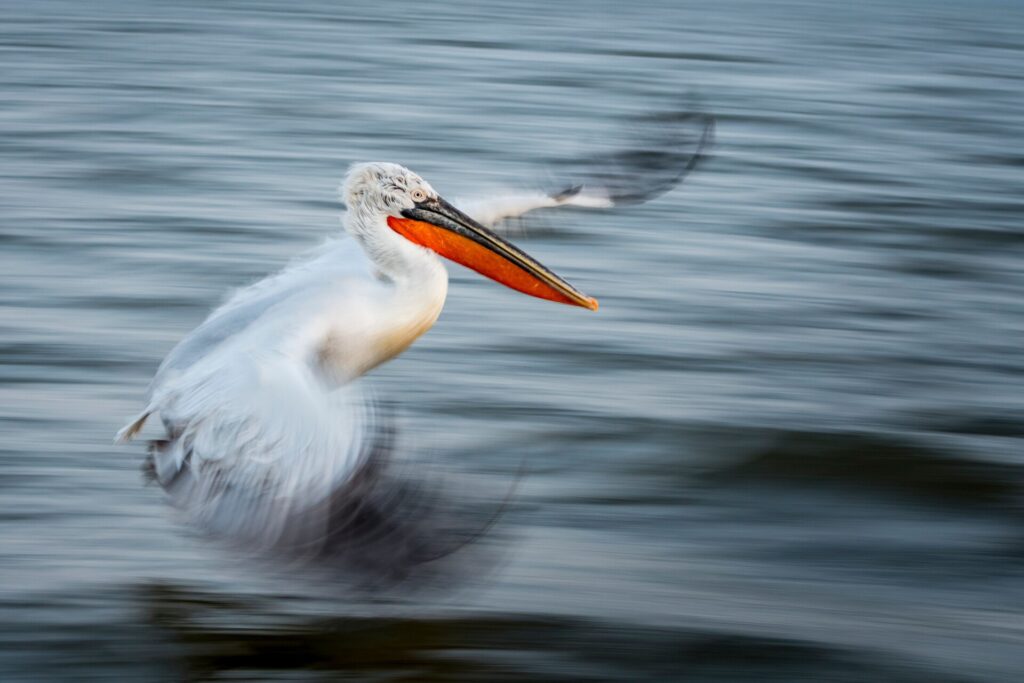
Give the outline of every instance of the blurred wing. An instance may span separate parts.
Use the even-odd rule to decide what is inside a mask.
[[[316,553],[326,536],[329,522],[329,501],[355,477],[374,447],[375,413],[355,384],[328,391],[306,364],[272,354],[261,358],[248,357],[244,363],[202,363],[188,374],[188,379],[162,396],[159,409],[170,438],[151,443],[149,464],[153,476],[168,493],[172,502],[194,523],[205,530],[255,549]]]
[[[631,133],[635,140],[629,149],[593,155],[586,158],[565,163],[558,175],[566,179],[553,191],[524,191],[459,202],[464,211],[482,223],[492,227],[504,220],[521,216],[533,210],[563,206],[601,208],[642,203],[662,194],[679,184],[708,155],[714,136],[714,118],[708,114],[685,112],[651,116],[641,121],[633,123]]]
[[[486,532],[505,504],[481,522],[481,514],[492,504],[478,509],[447,493],[419,461],[406,461],[407,473],[392,471],[394,429],[389,415],[378,410],[354,382],[329,391],[315,369],[284,354],[245,352],[230,345],[200,361],[167,390],[158,388],[155,396],[170,438],[150,442],[148,470],[191,524],[239,548],[298,562],[342,565],[383,585],[409,578],[417,567],[437,561],[472,543]]]
[[[314,545],[324,539],[328,515],[324,504],[357,475],[373,445],[376,427],[372,405],[354,383],[339,385],[318,360],[325,340],[339,324],[337,311],[344,311],[343,321],[358,331],[373,308],[375,280],[366,276],[367,262],[359,249],[347,243],[328,244],[315,258],[299,262],[278,274],[238,292],[170,353],[155,376],[147,409],[118,435],[121,440],[131,439],[150,414],[160,414],[167,437],[151,443],[149,465],[151,474],[192,522],[207,530],[251,546],[297,550]]]
[[[340,385],[318,361],[325,337],[333,338],[340,324],[358,334],[378,313],[374,305],[380,286],[361,251],[341,244],[329,245],[321,255],[238,292],[168,354],[154,380],[148,407],[118,434],[121,441],[135,436],[150,415],[160,414],[167,436],[150,442],[147,471],[191,524],[244,550],[301,562],[347,566],[383,582],[405,578],[419,566],[447,556],[481,536],[491,524],[429,478],[419,459],[408,461],[408,475],[393,472],[392,422],[353,381]]]

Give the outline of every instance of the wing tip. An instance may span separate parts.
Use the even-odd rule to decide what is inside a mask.
[[[152,411],[147,410],[136,417],[128,424],[117,432],[113,442],[116,446],[126,444],[134,438],[142,428]]]
[[[603,197],[607,206],[627,206],[641,204],[668,192],[682,183],[695,168],[708,160],[715,141],[717,118],[713,113],[692,106],[682,111],[676,110],[655,114],[634,121],[628,134],[633,140],[622,149],[593,155],[585,160],[591,170],[584,174],[583,189],[561,199],[561,203],[568,205],[581,205],[595,197]],[[569,190],[553,195],[557,198],[576,187],[571,185]]]

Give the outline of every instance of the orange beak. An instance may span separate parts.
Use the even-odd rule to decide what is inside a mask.
[[[407,239],[471,269],[506,286],[529,295],[597,311],[598,301],[584,294],[518,248],[438,197],[418,203],[414,208],[402,211],[402,218],[390,216],[386,220],[392,229]]]

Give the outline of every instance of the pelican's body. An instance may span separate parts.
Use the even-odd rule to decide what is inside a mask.
[[[405,273],[385,273],[352,239],[332,239],[317,252],[293,264],[277,274],[238,291],[170,352],[153,382],[154,392],[173,376],[180,381],[182,373],[199,360],[219,355],[223,364],[240,355],[249,359],[277,353],[309,366],[326,386],[345,384],[400,353],[435,323],[447,295],[447,272],[440,260],[426,255],[416,269]]]
[[[515,249],[439,198],[430,186],[418,176],[395,164],[363,164],[352,168],[342,188],[348,210],[342,222],[348,237],[330,241],[314,255],[236,293],[169,353],[153,380],[146,409],[118,434],[121,441],[132,438],[151,414],[160,413],[168,438],[155,441],[151,461],[157,480],[172,493],[177,503],[214,529],[269,545],[308,543],[322,531],[304,515],[311,505],[324,500],[356,472],[365,455],[371,426],[364,403],[352,381],[403,351],[434,324],[443,309],[448,287],[447,271],[436,251],[404,237],[398,230],[451,231],[415,216],[483,233],[503,250]],[[593,308],[596,304],[516,249],[503,265],[517,271],[495,275],[521,289],[524,278],[543,295],[573,298]],[[466,265],[486,270],[490,266],[465,258]],[[293,528],[296,515],[304,520],[300,530]],[[435,238],[424,233],[416,238],[426,243]],[[452,247],[437,243],[438,251]]]
[[[342,186],[342,198],[348,209],[342,222],[347,236],[328,242],[318,253],[234,294],[168,354],[152,382],[147,407],[117,434],[120,441],[131,439],[152,414],[159,414],[167,435],[150,443],[152,472],[178,507],[208,529],[263,546],[310,550],[328,541],[337,526],[339,492],[350,492],[373,443],[374,417],[353,380],[402,352],[437,321],[445,301],[449,280],[440,256],[455,260],[514,289],[538,297],[596,310],[597,303],[483,225],[535,209],[560,205],[609,206],[616,199],[600,189],[582,193],[578,187],[555,195],[536,193],[475,204],[476,221],[446,202],[419,175],[393,163],[353,165]]]

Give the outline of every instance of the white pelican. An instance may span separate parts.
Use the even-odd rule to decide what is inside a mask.
[[[358,496],[361,477],[374,445],[374,419],[354,380],[403,351],[435,323],[445,302],[449,278],[440,256],[451,259],[522,293],[596,311],[599,304],[485,225],[539,208],[570,205],[596,207],[640,201],[671,186],[693,166],[711,136],[711,121],[702,117],[703,131],[696,151],[682,158],[673,150],[669,178],[619,185],[610,164],[588,184],[554,194],[528,193],[476,202],[467,215],[445,200],[422,177],[395,163],[362,163],[351,166],[341,188],[346,238],[331,241],[318,253],[234,294],[167,355],[151,384],[147,405],[117,435],[118,443],[133,439],[151,415],[160,414],[167,436],[151,442],[149,465],[156,480],[169,492],[172,502],[203,528],[265,548],[285,548],[316,554],[354,512],[338,512]]]

